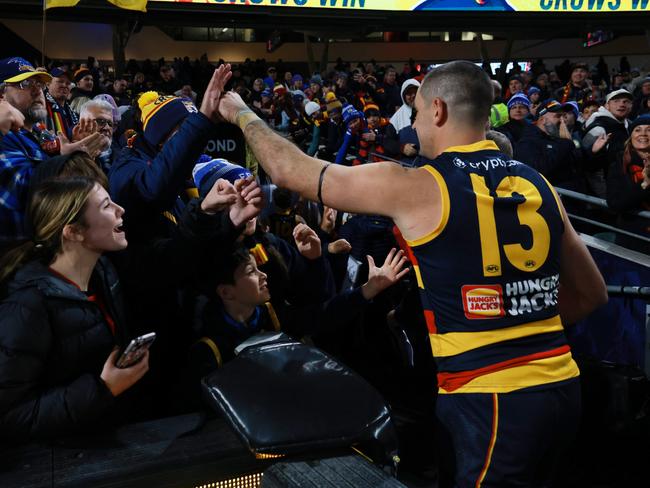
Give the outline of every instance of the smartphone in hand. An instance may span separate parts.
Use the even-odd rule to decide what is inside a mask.
[[[116,366],[119,368],[126,368],[131,366],[140,361],[146,350],[148,350],[156,337],[155,331],[135,338],[132,340],[120,356],[116,362]]]

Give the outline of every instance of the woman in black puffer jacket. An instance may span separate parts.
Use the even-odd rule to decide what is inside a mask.
[[[108,261],[101,257],[103,252],[125,249],[127,242],[121,229],[123,209],[112,202],[103,188],[92,179],[78,177],[44,183],[33,196],[30,213],[35,238],[4,256],[0,265],[0,282],[16,273],[7,285],[8,296],[0,306],[0,436],[25,439],[58,436],[109,425],[126,410],[124,392],[130,389],[148,370],[148,353],[134,366],[122,369],[116,368],[117,347],[123,345],[129,335],[125,329],[116,274]]]

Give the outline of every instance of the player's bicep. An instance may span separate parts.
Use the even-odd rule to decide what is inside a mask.
[[[382,215],[394,218],[399,213],[401,205],[408,193],[409,182],[411,175],[407,169],[390,162],[381,162],[352,167],[337,165],[330,165],[325,172],[321,188],[321,197],[324,204],[338,210],[356,213]]]

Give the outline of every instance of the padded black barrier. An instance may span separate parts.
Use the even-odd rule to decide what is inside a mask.
[[[216,410],[221,412],[244,443],[253,453],[290,455],[335,448],[344,448],[357,443],[376,441],[382,447],[384,459],[377,460],[391,465],[397,456],[397,440],[389,409],[382,397],[370,384],[346,366],[319,350],[283,335],[282,338],[244,348],[235,359],[202,380],[204,391]]]

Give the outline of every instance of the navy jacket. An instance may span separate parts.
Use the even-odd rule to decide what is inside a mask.
[[[165,143],[161,151],[153,147],[141,136],[137,136],[131,147],[125,147],[114,162],[109,173],[110,192],[112,199],[127,210],[124,217],[125,228],[129,231],[129,239],[146,240],[157,235],[165,235],[169,232],[160,229],[162,212],[169,212],[176,218],[180,217],[183,206],[178,197],[183,191],[186,180],[191,176],[192,169],[214,132],[214,124],[200,112],[189,115],[181,125],[177,133]]]

